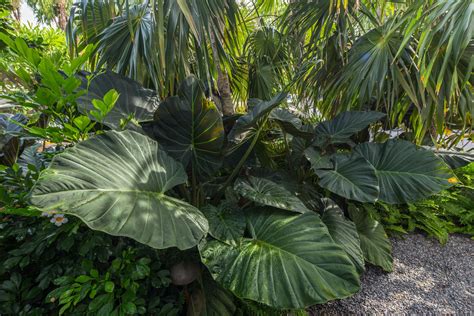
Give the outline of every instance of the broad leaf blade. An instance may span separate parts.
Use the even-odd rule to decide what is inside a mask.
[[[368,163],[366,159],[360,156],[356,155],[347,156],[342,154],[337,154],[333,156],[334,168],[329,170],[323,169],[316,169],[315,171],[319,178],[319,185],[324,188],[345,198],[363,202],[373,202],[377,199],[379,192],[378,182],[374,167]]]
[[[209,221],[209,232],[211,236],[223,242],[233,245],[242,237],[243,237],[246,224],[243,211],[229,203],[222,203],[217,206],[209,205],[202,208],[201,210]]]
[[[332,120],[323,122],[318,125],[315,130],[316,138],[314,142],[315,145],[323,147],[330,144],[346,143],[352,135],[360,131],[369,125],[379,120],[385,116],[385,114],[377,112],[347,111],[339,114]]]
[[[253,201],[260,204],[275,207],[280,209],[292,211],[301,213],[310,212],[300,199],[282,186],[272,181],[267,179],[249,176],[247,180],[241,179],[241,178],[237,180],[234,186],[234,190],[249,200]]]
[[[178,92],[178,96],[169,97],[163,102],[160,105],[154,116],[154,121],[143,124],[143,127],[147,134],[157,140],[160,144],[164,146],[169,154],[186,166],[191,162],[198,172],[203,175],[209,175],[215,173],[220,166],[222,160],[221,155],[225,138],[222,118],[216,106],[211,102],[204,98],[203,90],[198,80],[193,77],[188,77],[181,85]]]
[[[345,217],[343,211],[332,201],[327,198],[325,202],[326,206],[321,217],[329,232],[334,241],[343,247],[346,252],[349,256],[358,270],[360,272],[364,271],[365,267],[364,260],[364,256],[360,244],[360,239],[355,224],[350,220]]]
[[[382,267],[386,271],[391,272],[393,269],[393,259],[391,253],[392,249],[390,241],[387,236],[383,227],[379,222],[371,218],[365,210],[361,210],[354,207],[349,207],[349,214],[356,226],[360,240],[360,246],[364,254],[365,260],[372,264]]]
[[[74,215],[82,219],[92,229],[103,231],[112,235],[126,236],[155,248],[177,247],[182,250],[193,247],[204,237],[208,229],[208,222],[199,210],[184,202],[165,195],[164,193],[175,186],[186,181],[187,176],[182,166],[162,151],[156,142],[143,135],[131,131],[119,132],[111,131],[83,142],[55,157],[48,170],[44,173],[32,192],[31,202],[42,209],[59,211]]]
[[[262,210],[249,214],[248,220],[255,235],[254,239],[244,238],[239,247],[233,247],[217,241],[210,241],[201,250],[201,257],[215,279],[226,288],[230,289],[238,297],[263,303],[275,308],[286,309],[302,308],[315,304],[320,304],[329,300],[346,297],[358,291],[359,287],[358,273],[342,248],[333,241],[324,225],[316,214],[308,213],[294,216],[284,212],[266,212]]]
[[[106,93],[114,88],[119,94],[119,98],[114,107],[108,114],[103,123],[109,127],[116,130],[120,130],[121,120],[126,120],[131,116],[137,121],[146,121],[152,119],[159,102],[158,97],[154,91],[144,88],[138,83],[126,77],[108,71],[98,75],[88,75],[92,77],[89,83],[87,79],[84,75],[80,76],[83,82],[80,89],[86,89],[86,94],[79,97],[77,101],[79,110],[85,114],[95,109],[92,104],[92,100],[97,99],[102,100]],[[140,126],[132,122],[127,124],[127,128],[134,130],[139,130]],[[91,115],[90,119],[95,119]]]
[[[355,149],[356,152],[367,160],[374,168],[379,182],[380,190],[380,194],[379,199],[385,202],[394,204],[411,202],[419,200],[427,197],[451,186],[449,179],[453,177],[452,173],[442,160],[429,151],[418,147],[410,142],[399,140],[390,140],[382,144],[378,143],[365,143],[358,145]]]

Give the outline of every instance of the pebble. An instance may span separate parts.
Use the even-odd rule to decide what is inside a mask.
[[[393,273],[387,273],[374,266],[367,266],[366,271],[361,279],[361,291],[350,298],[312,307],[310,311],[310,315],[381,315],[404,314],[416,315],[437,314],[474,315],[474,241],[468,237],[459,235],[451,235],[446,245],[441,245],[435,240],[420,234],[412,234],[401,237],[391,238],[393,247],[394,269]]]

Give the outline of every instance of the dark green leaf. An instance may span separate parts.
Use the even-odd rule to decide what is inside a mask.
[[[234,247],[216,240],[208,242],[201,250],[202,261],[206,264],[215,280],[241,298],[248,299],[263,303],[275,308],[303,308],[311,305],[324,303],[329,300],[346,297],[358,291],[359,287],[359,278],[355,268],[343,249],[332,240],[326,228],[317,215],[313,213],[308,213],[297,215],[280,211],[266,211],[262,209],[248,214],[249,229],[254,233],[254,238],[243,238],[240,246]]]
[[[206,217],[209,223],[209,232],[211,236],[225,243],[234,244],[242,237],[243,237],[246,224],[244,215],[241,209],[229,203],[222,203],[217,206],[209,205],[202,208],[201,210]]]
[[[160,104],[154,116],[154,121],[141,124],[149,136],[157,140],[167,151],[170,155],[179,161],[186,167],[190,162],[198,173],[206,175],[213,174],[220,167],[221,161],[221,153],[225,137],[222,118],[218,110],[215,105],[204,97],[203,90],[198,80],[193,77],[188,77],[181,85],[178,92],[178,96],[170,97]]]
[[[267,205],[281,209],[302,213],[309,212],[309,211],[301,200],[283,187],[272,181],[267,179],[250,176],[245,180],[240,178],[235,182],[234,189],[237,192],[247,199],[263,205]]]
[[[387,236],[383,227],[379,222],[371,218],[367,212],[367,211],[356,208],[352,206],[353,207],[349,207],[349,215],[355,224],[360,240],[360,246],[364,254],[365,261],[381,267],[386,271],[391,272],[393,269],[393,259],[391,253],[392,249],[390,241]]]
[[[430,151],[418,147],[410,142],[398,140],[390,140],[383,144],[373,143],[366,143],[358,145],[354,151],[365,158],[375,169],[380,189],[380,200],[391,204],[413,202],[427,197],[451,186],[449,179],[454,176],[444,162]]]
[[[318,125],[315,130],[316,140],[315,138],[314,145],[323,147],[330,144],[346,143],[352,135],[367,127],[369,125],[379,120],[385,116],[385,114],[377,112],[346,111],[339,114],[332,120],[323,122]]]
[[[332,156],[334,164],[334,169],[330,170],[322,169],[316,169],[315,171],[319,178],[319,185],[324,188],[345,198],[363,202],[373,202],[377,199],[379,192],[378,182],[374,167],[364,158],[354,154],[350,156],[341,154],[337,154]]]
[[[331,200],[327,199],[324,201],[325,207],[321,219],[327,227],[330,234],[334,241],[343,247],[346,252],[349,256],[358,270],[360,272],[364,271],[364,256],[361,249],[359,236],[355,224],[350,220],[345,217],[343,211]]]

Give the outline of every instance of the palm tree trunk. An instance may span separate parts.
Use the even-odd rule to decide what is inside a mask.
[[[218,51],[215,37],[212,31],[210,33],[211,46],[213,55],[215,62],[217,73],[217,87],[219,95],[221,101],[222,111],[224,116],[229,116],[235,114],[234,105],[232,99],[232,97],[229,78],[226,72],[222,69],[220,64]]]
[[[58,0],[57,6],[59,15],[58,16],[58,25],[61,30],[65,30],[66,28],[67,23],[66,0]]]

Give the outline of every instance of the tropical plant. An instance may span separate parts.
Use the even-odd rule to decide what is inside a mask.
[[[305,123],[285,108],[287,93],[279,93],[268,101],[256,100],[249,102],[249,112],[233,120],[224,120],[214,103],[205,96],[204,84],[194,77],[188,77],[180,84],[176,96],[167,97],[157,106],[152,118],[148,115],[135,117],[142,127],[117,125],[116,118],[102,120],[111,130],[81,141],[54,157],[47,170],[42,173],[31,193],[31,204],[45,211],[55,211],[78,217],[91,228],[111,235],[128,237],[156,249],[177,248],[191,255],[176,266],[180,284],[187,285],[191,292],[187,300],[188,310],[196,314],[234,314],[237,300],[249,300],[278,309],[293,310],[349,296],[358,291],[360,275],[364,269],[364,260],[377,265],[388,271],[392,269],[391,247],[382,225],[363,208],[356,206],[356,202],[373,203],[377,201],[393,204],[415,202],[449,187],[457,180],[446,163],[433,152],[403,140],[392,139],[382,143],[368,141],[368,127],[384,118],[384,114],[376,112],[343,112],[331,120],[314,125]],[[95,95],[105,94],[111,88],[106,82],[121,82],[114,88],[127,102],[116,102],[117,112],[143,113],[157,99],[137,84],[110,72],[93,76],[87,87]],[[79,98],[80,108],[90,107],[90,97]],[[86,111],[91,120],[97,120],[96,116]]]
[[[207,84],[207,95],[213,95],[225,114],[233,114],[234,104],[245,103],[249,96],[269,100],[278,90],[287,89],[298,102],[294,106],[306,113],[329,119],[346,110],[375,110],[387,113],[387,118],[384,122],[385,129],[402,127],[411,133],[414,141],[421,145],[427,137],[432,143],[452,147],[472,132],[472,67],[474,6],[470,0],[389,1],[341,0],[291,0],[256,0],[239,3],[235,0],[198,2],[194,0],[171,0],[141,3],[102,0],[98,1],[83,1],[74,6],[67,32],[71,50],[77,54],[87,44],[94,43],[98,45],[93,65],[94,70],[104,67],[126,75],[157,91],[161,99],[176,94],[177,84],[192,73]],[[454,130],[455,134],[446,141],[445,136]]]

